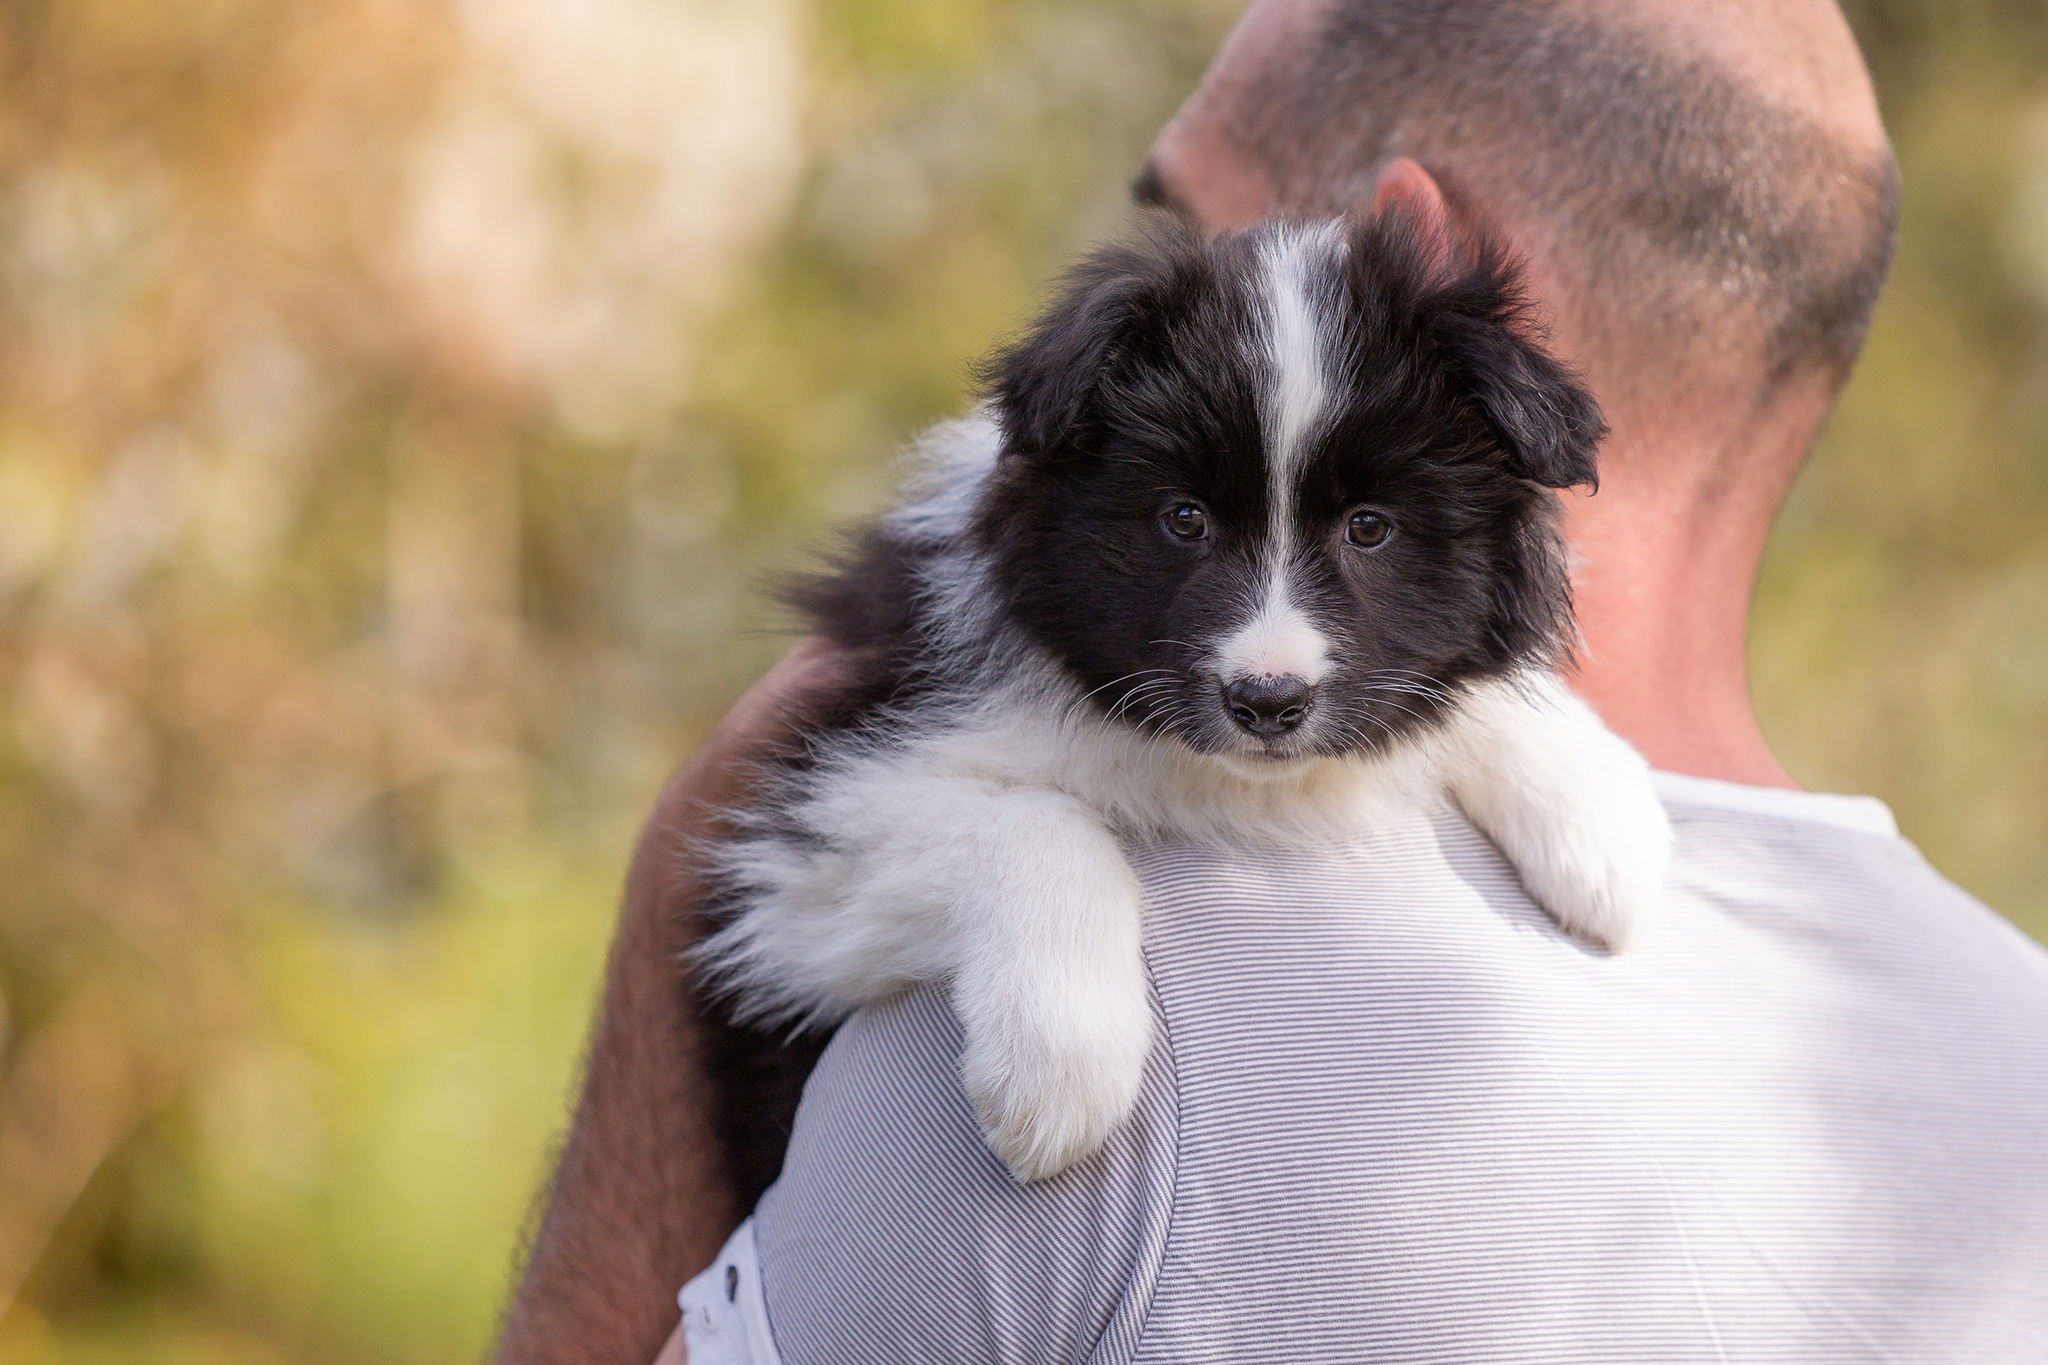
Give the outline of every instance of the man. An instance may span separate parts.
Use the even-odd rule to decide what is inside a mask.
[[[1747,600],[1770,521],[1848,372],[1889,260],[1897,197],[1890,157],[1861,60],[1832,0],[1259,0],[1155,147],[1137,190],[1213,229],[1398,200],[1497,232],[1522,252],[1556,352],[1579,364],[1612,423],[1598,496],[1566,498],[1583,647],[1576,687],[1662,771],[1680,842],[1665,924],[1639,952],[1591,959],[1549,933],[1494,854],[1449,816],[1431,816],[1328,860],[1141,851],[1161,1034],[1139,1111],[1101,1157],[1045,1185],[1018,1188],[992,1168],[951,1078],[956,1037],[937,993],[920,992],[849,1022],[813,1079],[781,1181],[725,1256],[733,1303],[763,1304],[784,1360],[2044,1360],[2048,1337],[2048,957],[1926,869],[1873,802],[1800,794],[1772,756],[1750,711],[1743,664]],[[673,1284],[704,1266],[739,1216],[705,1126],[700,1038],[672,957],[687,935],[688,889],[668,886],[676,851],[731,789],[732,762],[832,695],[833,658],[802,645],[739,708],[663,798],[635,869],[583,1098],[502,1349],[504,1360],[646,1360],[674,1323]]]

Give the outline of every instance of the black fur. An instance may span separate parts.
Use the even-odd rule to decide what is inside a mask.
[[[859,729],[881,712],[914,704],[932,682],[915,607],[918,553],[869,527],[831,572],[794,579],[779,594],[841,652],[851,681],[810,724],[812,735]],[[731,1003],[711,983],[700,983],[694,1003],[702,1032],[705,1062],[716,1100],[713,1125],[738,1208],[750,1210],[779,1174],[805,1081],[835,1030],[830,1024],[801,1027],[733,1018]],[[737,911],[733,887],[715,885],[700,911],[706,936],[728,922]],[[809,747],[769,755],[770,782],[807,770],[814,758]],[[802,837],[800,831],[786,829],[784,837]]]
[[[1278,758],[1341,754],[1394,742],[1440,719],[1465,684],[1566,661],[1573,632],[1568,584],[1552,489],[1592,483],[1603,423],[1593,400],[1539,344],[1510,261],[1483,241],[1448,271],[1404,217],[1354,222],[1311,263],[1329,330],[1330,418],[1303,452],[1290,497],[1291,599],[1331,644],[1306,722],[1284,734],[1250,739],[1223,702],[1212,650],[1263,582],[1272,534],[1268,458],[1271,370],[1260,347],[1273,228],[1205,240],[1175,220],[1158,220],[1141,241],[1095,252],[1070,272],[1032,328],[983,366],[1002,449],[956,525],[912,533],[902,521],[872,528],[838,569],[800,585],[792,599],[858,666],[859,680],[815,735],[858,730],[879,743],[918,724],[919,706],[935,696],[982,694],[1024,652],[1051,661],[1098,714],[1210,753]],[[745,1207],[778,1172],[799,1089],[824,1037],[720,1024],[712,1045],[723,1108],[719,1128]],[[947,629],[939,587],[971,578],[989,623],[973,630]],[[816,749],[788,756],[755,818],[774,826],[778,801],[795,797]],[[1362,509],[1391,521],[1393,536],[1370,551],[1346,542],[1346,526]],[[1210,531],[1199,541],[1176,539],[1161,516],[1180,504],[1202,508]]]
[[[698,1003],[706,1068],[717,1102],[712,1122],[737,1208],[749,1211],[780,1174],[803,1085],[831,1037],[829,1027],[792,1032],[787,1026],[763,1027],[734,1021],[721,1001],[700,999]]]

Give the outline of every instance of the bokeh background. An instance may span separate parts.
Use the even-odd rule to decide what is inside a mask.
[[[448,1362],[485,1350],[566,1099],[635,825],[668,770],[784,642],[756,584],[886,498],[897,443],[963,403],[964,363],[1019,318],[1064,256],[1123,221],[1125,180],[1235,14],[1230,0],[10,0],[0,7],[0,1361],[49,1362]],[[2048,11],[2036,0],[1855,0],[1852,6],[1905,172],[1904,248],[1862,367],[1784,517],[1759,593],[1753,663],[1767,731],[1809,786],[1881,794],[1938,867],[2037,935],[2048,935]]]

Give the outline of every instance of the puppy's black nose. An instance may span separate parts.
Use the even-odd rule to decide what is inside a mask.
[[[1228,683],[1223,690],[1223,700],[1233,719],[1242,729],[1262,738],[1269,738],[1289,732],[1298,726],[1306,715],[1312,691],[1305,679],[1292,675],[1277,677],[1247,677]]]

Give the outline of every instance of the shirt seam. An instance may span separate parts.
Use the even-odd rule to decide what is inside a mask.
[[[1822,825],[1882,839],[1900,839],[1896,813],[1880,798],[1868,794],[1820,792],[1765,787],[1654,769],[1651,775],[1659,800],[1668,808],[1683,806],[1764,819]],[[1842,818],[1840,803],[1869,804],[1882,811],[1890,828],[1879,830],[1860,820]]]
[[[1912,841],[1899,832],[1886,833],[1829,820],[1761,812],[1733,806],[1689,802],[1683,803],[1665,803],[1667,818],[1673,824],[1724,821],[1753,828],[1761,826],[1773,832],[1804,838],[1816,831],[1871,843],[1895,851],[1916,850]]]

